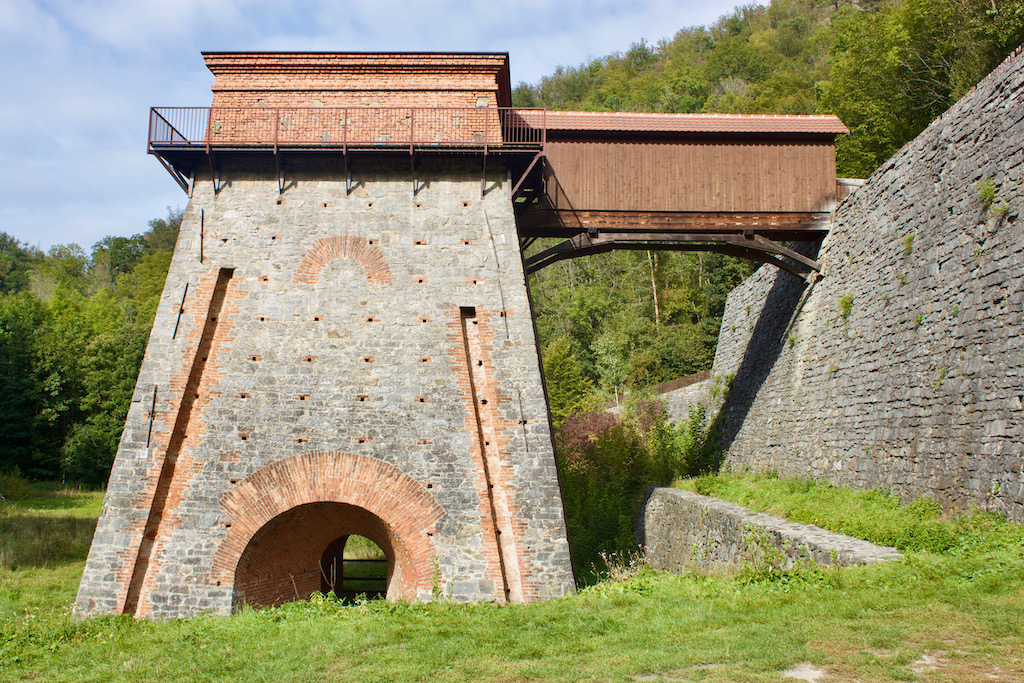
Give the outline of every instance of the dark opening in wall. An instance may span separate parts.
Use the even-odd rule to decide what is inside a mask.
[[[239,559],[235,575],[236,603],[254,606],[272,606],[299,600],[307,600],[316,590],[325,593],[332,590],[340,597],[351,600],[362,593],[370,597],[384,597],[405,560],[400,544],[382,520],[361,507],[335,502],[317,502],[297,506],[273,518],[253,535]]]
[[[364,536],[353,534],[339,537],[329,544],[321,559],[321,585],[320,592],[326,594],[332,592],[344,602],[353,602],[359,597],[373,598],[384,597],[387,589],[388,563],[383,550],[375,543]]]

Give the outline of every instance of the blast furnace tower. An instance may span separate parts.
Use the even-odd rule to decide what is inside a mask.
[[[325,564],[351,534],[366,536],[384,550],[388,598],[526,602],[562,595],[572,588],[573,578],[535,334],[513,212],[511,170],[529,165],[545,142],[511,109],[507,54],[407,54],[205,53],[206,63],[215,76],[213,107],[152,109],[149,148],[190,196],[77,600],[78,613],[167,618],[303,599],[324,586]]]

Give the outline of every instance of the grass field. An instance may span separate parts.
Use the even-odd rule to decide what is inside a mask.
[[[886,496],[748,476],[705,478],[684,484],[758,507],[781,500],[793,503],[793,515],[815,514],[821,526],[829,526],[829,516],[861,519],[876,536],[916,528],[903,541],[907,559],[886,566],[829,570],[814,567],[781,574],[752,567],[732,575],[670,576],[640,568],[561,600],[526,606],[413,604],[372,601],[349,608],[323,598],[273,609],[244,611],[232,617],[158,623],[137,622],[125,617],[74,621],[69,610],[83,565],[86,541],[79,543],[82,530],[68,519],[95,519],[99,495],[40,492],[0,507],[0,528],[5,560],[0,572],[0,680],[7,681],[526,681],[553,680],[672,681],[785,681],[781,673],[801,663],[829,675],[820,681],[1024,681],[1024,530],[983,512],[945,520],[929,502],[903,508]],[[46,550],[38,539],[51,528],[69,548]]]

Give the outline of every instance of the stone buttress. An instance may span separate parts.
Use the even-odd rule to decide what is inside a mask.
[[[481,163],[474,155],[437,155],[419,161],[415,187],[407,158],[364,155],[354,173],[332,155],[302,157],[289,165],[287,187],[281,192],[278,170],[271,156],[224,158],[214,170],[198,169],[75,606],[81,615],[128,613],[151,619],[228,612],[242,604],[270,605],[308,597],[322,586],[324,548],[350,533],[365,536],[381,547],[388,561],[388,599],[526,602],[563,595],[574,586],[537,346],[506,172],[500,161],[488,164],[481,194]]]

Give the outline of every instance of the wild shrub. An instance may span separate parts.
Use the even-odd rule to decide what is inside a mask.
[[[641,401],[627,408],[622,418],[606,412],[579,413],[568,418],[556,433],[556,437],[568,530],[578,574],[586,584],[608,570],[604,558],[623,555],[635,550],[633,526],[647,487],[653,485],[668,485],[678,476],[703,472],[714,459],[708,442],[703,409],[692,411],[688,421],[678,424],[670,422],[663,403],[656,401]]]
[[[643,491],[643,481],[646,477],[647,454],[641,439],[624,421],[609,413],[582,413],[570,417],[558,431],[557,436],[568,530],[579,576],[588,576],[602,553],[609,554],[632,547],[632,511]]]
[[[6,473],[0,472],[0,502],[28,497],[34,494],[35,490],[31,483],[24,477],[21,474],[17,467]]]

